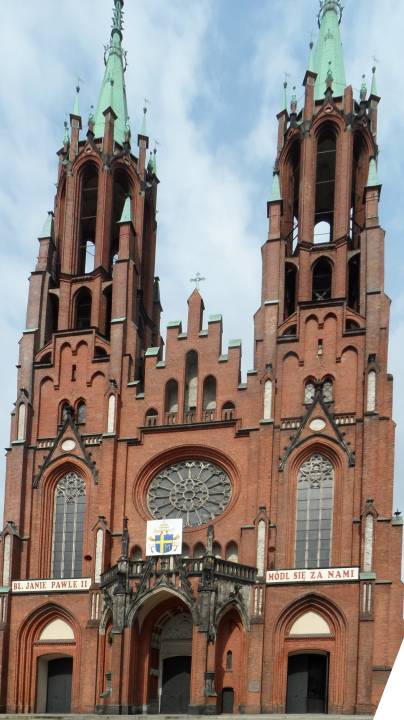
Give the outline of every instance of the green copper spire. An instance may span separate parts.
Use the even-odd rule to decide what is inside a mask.
[[[379,187],[380,183],[378,177],[377,166],[375,158],[370,158],[369,167],[368,177],[366,187]]]
[[[273,175],[273,180],[270,198],[269,202],[278,202],[282,200],[280,188],[279,177],[279,173],[275,171]]]
[[[339,25],[341,20],[342,12],[341,0],[321,0],[319,16],[319,23],[320,31],[315,49],[313,65],[313,71],[317,73],[317,77],[315,85],[315,100],[323,100],[326,88],[327,78],[331,69],[332,76],[332,87],[334,96],[338,97],[342,95],[346,86],[344,63],[341,39]]]
[[[94,132],[96,138],[103,137],[105,124],[104,112],[108,107],[112,108],[117,117],[114,128],[114,139],[122,145],[125,139],[126,123],[128,115],[124,74],[126,69],[126,54],[122,48],[123,8],[124,0],[114,0],[113,20],[110,43],[105,49],[104,59],[106,67],[96,112]]]

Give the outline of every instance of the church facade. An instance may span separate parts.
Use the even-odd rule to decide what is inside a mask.
[[[37,264],[31,276],[26,327],[21,338],[16,402],[7,457],[5,513],[1,538],[0,641],[1,712],[194,713],[372,713],[376,708],[400,644],[403,630],[401,568],[402,516],[392,513],[394,434],[391,376],[387,372],[389,300],[384,291],[384,233],[379,223],[380,185],[377,174],[377,120],[379,99],[374,71],[370,93],[363,83],[358,99],[346,82],[340,34],[340,0],[322,0],[318,35],[304,78],[304,105],[300,108],[295,97],[279,111],[277,153],[268,208],[268,236],[262,247],[262,294],[254,320],[254,368],[241,380],[239,339],[222,348],[222,316],[204,317],[204,303],[197,287],[189,298],[187,323],[169,322],[165,339],[161,336],[159,282],[155,276],[157,172],[155,153],[149,153],[145,122],[135,143],[128,122],[122,43],[122,0],[114,0],[114,19],[99,103],[84,132],[78,102],[73,109],[59,156],[56,203],[40,236]],[[181,519],[184,533],[175,534],[171,521]],[[151,536],[145,523],[159,521]]]

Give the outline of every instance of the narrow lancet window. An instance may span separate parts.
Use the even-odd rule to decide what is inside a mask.
[[[325,258],[321,258],[313,265],[312,294],[312,300],[318,302],[327,300],[331,298],[332,290],[332,266],[330,261]]]
[[[95,240],[98,190],[98,173],[95,165],[89,164],[83,173],[82,182],[80,213],[79,240],[78,267],[78,274],[86,274],[94,271],[95,255]]]
[[[178,384],[176,380],[172,379],[167,382],[165,390],[165,420],[166,424],[175,424],[177,420],[178,408]]]
[[[78,578],[82,576],[82,565],[85,501],[85,482],[76,472],[69,472],[57,484],[55,493],[53,539],[52,560],[52,578]]]
[[[197,405],[198,377],[198,354],[192,350],[187,353],[186,359],[185,390],[185,413],[195,413]]]
[[[335,183],[336,159],[336,141],[335,134],[331,128],[328,127],[323,130],[319,137],[317,145],[316,180],[315,201],[315,218],[314,222],[315,230],[315,235],[314,242],[322,243],[332,241],[333,237],[334,207]]]
[[[204,420],[208,421],[215,419],[216,409],[216,380],[213,376],[209,376],[205,378],[203,388],[203,402]]]
[[[295,312],[296,308],[296,298],[297,270],[296,266],[290,263],[286,263],[285,268],[285,273],[284,318],[286,319]]]
[[[321,454],[315,453],[301,465],[298,475],[297,486],[296,550],[295,555],[295,564],[297,568],[326,567],[330,564],[331,556],[332,521],[333,501],[334,469],[331,462]]]
[[[264,392],[263,415],[263,420],[272,420],[272,404],[273,384],[271,379],[266,379],[264,386]]]
[[[367,394],[367,412],[374,412],[376,407],[376,371],[371,369],[368,373]]]
[[[75,329],[81,330],[90,328],[91,324],[91,317],[92,299],[91,292],[87,288],[83,288],[79,290],[76,296],[76,312]]]
[[[364,545],[364,549],[363,568],[364,572],[371,572],[372,568],[373,560],[373,544],[374,524],[374,520],[373,516],[370,512],[366,517],[365,522]]]

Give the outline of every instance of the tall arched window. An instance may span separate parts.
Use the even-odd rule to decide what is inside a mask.
[[[165,390],[165,420],[166,424],[175,424],[177,419],[178,407],[178,384],[176,380],[172,379],[167,382]]]
[[[297,508],[296,531],[295,562],[296,568],[315,567],[326,567],[330,564],[331,555],[332,522],[333,500],[334,470],[332,463],[325,457],[319,453],[315,453],[302,464],[298,473],[297,488]]]
[[[332,264],[328,259],[323,257],[318,260],[313,266],[312,285],[312,301],[323,301],[331,298],[332,288]]]
[[[113,205],[112,214],[111,235],[110,258],[110,267],[111,271],[119,251],[119,222],[122,216],[125,201],[129,193],[129,182],[128,175],[122,169],[118,169],[114,175]]]
[[[264,386],[264,391],[263,414],[263,419],[268,420],[272,419],[272,405],[273,385],[271,379],[266,379]]]
[[[82,288],[76,293],[75,304],[75,328],[81,330],[90,328],[91,324],[91,315],[92,299],[91,292],[86,288]]]
[[[77,404],[76,411],[76,418],[77,424],[85,424],[86,420],[86,404],[84,400],[79,400]]]
[[[320,134],[317,143],[316,180],[315,201],[315,242],[327,242],[333,240],[334,202],[335,188],[336,156],[336,138],[334,130],[330,127],[325,127]]]
[[[215,416],[216,406],[216,379],[211,375],[205,378],[203,386],[203,402],[204,420],[214,420]]]
[[[226,549],[225,555],[226,559],[227,560],[231,562],[238,562],[238,546],[236,542],[232,541],[227,544]]]
[[[296,290],[297,274],[297,270],[296,266],[290,263],[285,263],[285,278],[284,301],[284,319],[287,319],[290,315],[294,313],[296,309]]]
[[[359,312],[360,293],[360,255],[356,254],[348,263],[348,306],[357,312]]]
[[[363,565],[363,569],[365,572],[369,572],[372,570],[373,562],[373,547],[374,525],[374,518],[372,514],[368,513],[365,520],[364,544]]]
[[[55,491],[52,560],[51,575],[55,578],[77,578],[82,576],[83,537],[85,506],[85,482],[76,472],[68,472],[58,483]]]
[[[78,267],[78,274],[91,273],[94,269],[96,221],[98,189],[98,175],[97,168],[91,162],[86,168],[82,177],[82,183],[80,213],[79,240]]]
[[[372,369],[368,372],[367,395],[367,404],[366,408],[368,412],[374,412],[376,407],[376,370]]]
[[[197,403],[198,377],[198,354],[192,350],[187,353],[186,360],[185,383],[185,413],[193,413],[196,411]]]

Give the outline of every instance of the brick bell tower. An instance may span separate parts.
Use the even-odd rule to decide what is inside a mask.
[[[356,699],[349,711],[373,713],[402,638],[400,564],[403,520],[399,512],[392,517],[394,450],[394,423],[392,419],[393,378],[387,371],[390,300],[384,291],[384,232],[379,223],[380,184],[377,172],[377,130],[379,97],[376,87],[376,70],[373,66],[370,94],[363,75],[359,98],[354,98],[352,87],[346,83],[340,29],[342,10],[340,0],[324,0],[320,3],[319,36],[315,48],[311,42],[302,108],[293,89],[289,108],[285,97],[278,119],[278,142],[271,197],[268,203],[269,233],[263,248],[262,302],[255,318],[255,368],[267,368],[273,420],[272,453],[270,568],[315,568],[356,565],[360,568],[359,585],[344,588],[348,600],[347,615],[358,619],[351,642],[356,648],[348,663],[356,678]],[[269,664],[277,676],[272,686],[274,709],[288,709],[302,712],[302,706],[293,707],[293,670],[288,673],[288,691],[282,665],[284,654]],[[302,596],[301,589],[286,584],[267,588],[275,618],[285,604]],[[329,679],[328,694],[329,713],[342,711],[344,694],[340,675]],[[312,586],[313,597],[329,588],[321,584]],[[342,586],[334,586],[333,601],[338,603]],[[327,491],[326,475],[329,471],[334,476]],[[303,647],[289,643],[289,652]],[[388,623],[391,645],[384,634]],[[291,518],[289,508],[296,508]]]
[[[0,710],[15,713],[236,713],[325,712],[342,714],[374,712],[402,638],[401,514],[392,515],[394,424],[392,420],[392,378],[387,372],[389,300],[384,291],[384,231],[380,228],[377,129],[378,97],[374,67],[369,95],[364,78],[358,99],[346,82],[340,33],[341,1],[321,0],[317,44],[311,46],[301,108],[295,90],[278,115],[278,145],[268,210],[269,234],[262,248],[262,299],[255,316],[254,366],[241,381],[241,340],[230,340],[227,352],[222,348],[222,316],[212,314],[204,328],[204,304],[197,287],[188,300],[187,329],[177,320],[168,323],[165,353],[160,332],[160,298],[155,269],[157,176],[155,151],[147,158],[146,110],[135,153],[130,132],[125,85],[125,54],[122,48],[123,0],[114,0],[113,22],[98,105],[83,135],[78,93],[60,150],[55,205],[39,238],[38,262],[31,276],[26,326],[20,345],[17,396],[7,457],[5,517],[0,546]],[[184,534],[176,555],[166,556],[161,551],[173,518],[183,520]],[[145,530],[149,519],[161,521],[158,546]]]

